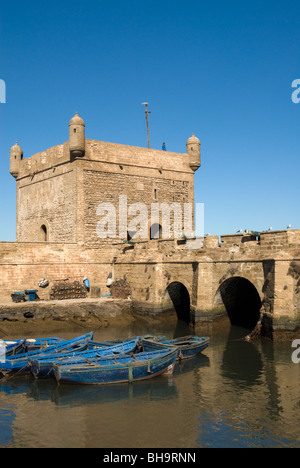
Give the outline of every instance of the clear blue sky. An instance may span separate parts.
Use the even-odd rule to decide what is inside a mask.
[[[195,177],[195,201],[205,204],[205,232],[212,234],[231,233],[241,229],[285,229],[288,224],[300,229],[300,182],[300,105],[292,102],[292,80],[300,78],[300,13],[298,1],[167,1],[163,0],[139,1],[124,0],[94,1],[31,1],[1,2],[0,37],[0,78],[6,81],[6,104],[0,104],[0,175],[1,215],[0,240],[15,240],[15,181],[9,173],[9,149],[17,140],[23,149],[25,157],[68,140],[68,122],[76,111],[85,119],[87,138],[139,146],[148,146],[143,101],[149,101],[150,147],[160,149],[164,140],[169,151],[184,152],[186,141],[194,131],[201,141],[202,165]]]

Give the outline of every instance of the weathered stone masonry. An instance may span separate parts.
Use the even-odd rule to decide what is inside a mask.
[[[300,324],[300,230],[261,233],[259,240],[243,234],[221,236],[220,243],[218,236],[205,237],[203,248],[197,250],[187,249],[187,242],[172,240],[159,240],[148,243],[137,243],[132,249],[125,249],[120,246],[120,252],[114,263],[115,275],[126,278],[129,283],[133,285],[132,299],[136,308],[144,310],[150,313],[163,311],[170,307],[170,299],[166,291],[170,283],[179,282],[187,288],[191,299],[191,317],[196,321],[217,319],[227,314],[220,292],[221,287],[227,280],[242,279],[254,286],[260,298],[260,305],[264,304],[267,314],[272,320],[273,329],[296,329]],[[241,303],[240,313],[242,315],[249,299],[246,294]]]
[[[11,292],[26,289],[36,289],[40,278],[47,277],[50,283],[63,278],[82,280],[85,275],[89,277],[93,291],[101,289],[102,294],[107,293],[106,276],[112,271],[115,279],[125,279],[130,285],[133,306],[144,313],[153,314],[164,313],[174,301],[173,291],[185,298],[183,306],[189,306],[189,319],[193,321],[213,320],[228,314],[231,320],[238,323],[246,309],[255,322],[261,304],[265,307],[274,329],[296,329],[300,322],[300,230],[265,232],[257,236],[242,234],[206,237],[202,248],[187,248],[194,241],[182,239],[136,240],[133,245],[126,243],[126,239],[99,239],[96,233],[98,204],[109,201],[117,207],[119,195],[127,195],[128,203],[143,202],[150,211],[151,202],[194,203],[194,173],[200,166],[200,141],[193,136],[187,140],[187,154],[181,154],[85,139],[85,123],[76,113],[69,125],[69,141],[24,159],[22,150],[17,143],[12,147],[10,155],[10,172],[16,178],[17,194],[17,242],[0,242],[0,299],[9,301]],[[49,289],[39,289],[39,297],[49,299]]]

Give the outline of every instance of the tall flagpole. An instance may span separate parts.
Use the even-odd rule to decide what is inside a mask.
[[[148,111],[148,104],[147,102],[143,102],[142,105],[145,105],[145,112],[147,127],[147,136],[148,144],[148,148],[150,148],[149,130],[149,127],[148,114],[152,112]]]

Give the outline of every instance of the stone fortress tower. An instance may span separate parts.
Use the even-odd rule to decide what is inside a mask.
[[[108,293],[107,278],[110,272],[114,279],[124,279],[131,288],[132,308],[146,314],[159,314],[170,309],[173,303],[178,317],[194,324],[198,321],[213,321],[228,315],[232,324],[252,328],[259,322],[262,304],[265,310],[264,329],[300,329],[299,259],[300,229],[268,232],[248,232],[217,236],[206,235],[200,249],[196,241],[172,236],[158,240],[152,240],[153,219],[147,227],[147,236],[140,241],[130,229],[130,217],[138,215],[134,210],[126,212],[129,223],[121,234],[119,229],[114,237],[100,238],[97,227],[104,217],[98,206],[111,206],[116,208],[115,222],[118,228],[121,224],[120,196],[125,199],[129,208],[139,201],[149,214],[153,205],[166,203],[170,209],[172,204],[194,206],[194,175],[201,164],[200,141],[194,134],[186,141],[186,154],[118,144],[85,138],[85,123],[77,113],[69,122],[69,140],[24,159],[21,146],[17,142],[10,150],[10,172],[16,181],[17,221],[16,242],[0,242],[1,283],[0,298],[11,299],[12,292],[38,288],[41,278],[47,278],[50,288],[39,288],[39,298],[50,299],[53,285],[58,281],[68,279],[72,282],[81,282],[86,275],[91,285],[91,297],[98,298]],[[77,316],[76,308],[67,307],[67,314]],[[9,312],[3,312],[2,318],[12,320]],[[170,220],[175,232],[176,225],[174,213]],[[95,306],[101,316],[101,301]],[[20,310],[20,320],[24,321],[24,311]],[[86,309],[90,315],[89,302]]]
[[[23,152],[17,142],[10,150],[10,172],[16,180],[17,198],[17,224],[16,241],[21,242],[81,243],[95,246],[104,242],[97,236],[96,227],[100,217],[96,215],[98,205],[104,202],[111,203],[117,207],[119,202],[119,195],[127,195],[128,205],[137,202],[143,202],[150,209],[152,203],[194,203],[194,174],[201,164],[199,139],[193,135],[187,141],[185,154],[117,144],[85,138],[85,124],[82,118],[76,113],[69,123],[69,141],[33,155],[28,158],[23,158]],[[105,243],[113,241],[109,238]],[[149,237],[151,231],[149,225]]]

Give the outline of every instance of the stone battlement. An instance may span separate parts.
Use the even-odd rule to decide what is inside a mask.
[[[115,245],[118,249],[120,254],[134,255],[149,254],[153,255],[153,253],[171,255],[177,254],[182,255],[187,258],[197,257],[209,254],[213,259],[218,258],[235,255],[236,256],[240,255],[246,257],[248,256],[257,258],[268,257],[277,253],[294,255],[297,254],[300,258],[300,229],[295,230],[290,230],[262,232],[257,236],[245,233],[228,235],[214,236],[204,236],[203,243],[198,246],[195,239],[160,239],[148,241],[136,241],[130,244],[116,243]]]
[[[22,159],[19,164],[19,168],[18,179],[34,175],[47,170],[55,168],[63,164],[76,163],[80,161],[104,163],[106,165],[115,165],[119,171],[121,165],[124,169],[132,167],[135,169],[141,168],[170,171],[191,174],[192,170],[189,165],[188,155],[185,153],[179,153],[119,144],[95,140],[91,140],[85,139],[85,155],[81,158],[74,161],[70,160],[69,140],[63,144],[54,146],[44,151],[39,152],[27,158]]]

